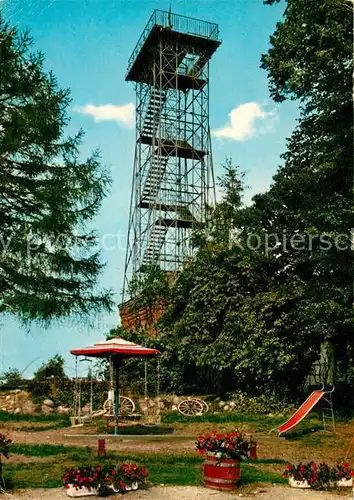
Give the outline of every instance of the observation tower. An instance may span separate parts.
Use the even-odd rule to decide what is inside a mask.
[[[133,278],[137,283],[146,266],[156,266],[168,273],[178,272],[194,251],[190,241],[193,230],[206,220],[208,208],[215,204],[215,189],[209,121],[209,65],[211,57],[220,45],[218,24],[212,23],[159,10],[154,10],[129,60],[126,81],[134,82],[136,97],[136,135],[135,150],[123,292],[123,304],[130,299],[129,284]]]

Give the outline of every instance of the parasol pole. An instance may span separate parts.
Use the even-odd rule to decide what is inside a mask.
[[[118,420],[119,410],[119,378],[120,360],[118,357],[114,357],[115,373],[115,420],[114,435],[118,435],[118,430],[119,424]]]
[[[156,389],[157,401],[157,414],[159,417],[160,419],[160,361],[158,356],[157,359],[157,385]],[[161,422],[161,421],[162,420],[158,421]]]

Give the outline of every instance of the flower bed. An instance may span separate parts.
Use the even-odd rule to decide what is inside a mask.
[[[198,436],[196,443],[196,448],[201,455],[205,454],[209,452],[220,454],[220,458],[225,458],[229,457],[236,458],[248,457],[248,454],[252,447],[254,447],[256,443],[250,439],[246,439],[242,433],[238,430],[236,430],[230,433],[218,433],[215,429],[212,432],[207,434]]]
[[[104,496],[111,492],[120,493],[137,489],[139,485],[145,482],[148,475],[145,467],[130,463],[124,463],[119,465],[104,466],[104,467],[99,466],[91,467],[92,466],[68,469],[62,477],[64,487],[67,491],[68,496],[72,497],[89,496],[97,495]]]
[[[283,474],[284,477],[289,479],[289,483],[291,487],[321,489],[325,489],[334,486],[351,486],[354,472],[348,463],[337,463],[336,466],[332,467],[323,462],[318,464],[312,461],[306,464],[300,462],[298,465],[288,464]]]
[[[343,487],[351,487],[352,485],[354,475],[354,471],[350,466],[348,462],[344,462],[346,463],[337,463],[335,467],[333,469],[333,474],[334,476],[338,486]]]

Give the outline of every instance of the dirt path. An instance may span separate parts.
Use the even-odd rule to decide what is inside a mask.
[[[351,492],[334,493],[292,489],[288,487],[273,486],[275,487],[261,487],[248,493],[240,493],[240,489],[232,493],[220,492],[215,490],[199,487],[154,487],[144,491],[130,492],[128,495],[124,495],[124,499],[129,500],[167,500],[235,500],[236,498],[266,500],[339,500],[352,498]],[[37,489],[35,490],[23,490],[10,495],[4,495],[3,499],[13,500],[17,499],[26,500],[62,500],[69,499],[63,489]],[[121,499],[123,495],[116,495],[110,498]]]

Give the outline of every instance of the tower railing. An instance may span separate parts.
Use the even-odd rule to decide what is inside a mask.
[[[129,59],[127,74],[128,74],[137,56],[154,26],[158,25],[159,26],[172,29],[178,32],[188,34],[213,40],[219,40],[219,28],[217,24],[168,12],[156,9],[151,16],[144,29]]]

